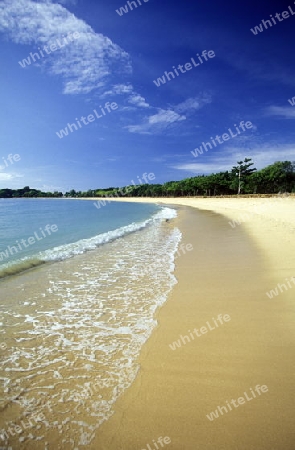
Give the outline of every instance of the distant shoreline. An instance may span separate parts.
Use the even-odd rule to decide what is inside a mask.
[[[100,199],[107,200],[122,200],[130,199],[131,202],[135,199],[139,199],[143,200],[147,199],[149,201],[154,199],[156,201],[161,200],[161,201],[174,199],[178,200],[183,199],[213,199],[232,198],[236,199],[251,198],[282,198],[295,197],[295,193],[283,193],[281,194],[241,194],[239,195],[235,194],[231,195],[209,196],[190,196],[168,197],[129,197],[125,196],[95,197],[0,197],[0,200],[8,200],[19,199],[32,200],[30,199],[53,200],[67,199],[74,200],[96,200]]]
[[[155,202],[168,200],[172,200],[191,199],[191,200],[196,199],[218,199],[231,198],[235,199],[252,198],[284,198],[295,197],[295,193],[289,193],[285,194],[248,194],[232,195],[210,196],[190,196],[168,197],[128,197],[124,196],[120,197],[76,197],[62,197],[62,199],[66,199],[89,200],[103,200],[110,201],[114,200],[117,201],[130,199],[130,201],[136,200],[142,200],[142,201],[146,200],[150,202],[150,200],[155,200]]]

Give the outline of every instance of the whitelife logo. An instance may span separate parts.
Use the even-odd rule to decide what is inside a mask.
[[[229,221],[228,223],[232,228],[236,228],[236,226],[240,225],[245,222],[249,220],[250,220],[250,215],[246,213],[244,214],[240,214],[237,219],[233,220],[234,221]]]
[[[10,154],[5,158],[6,157],[2,157],[3,160],[5,165],[2,168],[5,168],[9,167],[8,160],[11,166],[12,165],[16,162],[20,161],[21,158],[19,154]],[[0,168],[1,169],[1,165]]]
[[[218,144],[222,144],[226,141],[230,140],[232,138],[236,137],[241,134],[239,127],[240,127],[243,133],[247,130],[245,129],[250,129],[254,126],[253,125],[250,121],[245,122],[241,121],[239,125],[234,124],[237,134],[234,134],[230,127],[228,130],[230,134],[226,133],[223,133],[222,136],[216,135],[216,137],[215,138],[211,137],[210,138],[215,148],[216,147],[217,147],[217,142],[216,144],[215,139],[218,143]],[[202,142],[201,146],[198,148],[194,149],[191,153],[194,157],[199,157],[197,156],[203,154],[203,149],[207,152],[208,150],[213,148],[210,142]]]
[[[280,291],[280,293],[282,293],[286,291],[288,291],[288,289],[292,289],[294,286],[290,285],[290,280],[286,279],[288,286],[287,288],[287,285],[285,283],[281,284],[278,283],[276,287],[272,290],[266,293],[267,297],[271,299],[274,297],[279,295],[279,293],[278,288]],[[295,278],[293,277],[292,276],[291,280],[295,286]],[[284,291],[283,289],[284,287]]]
[[[128,7],[129,7],[132,12],[134,6],[136,9],[138,6],[135,1],[127,1],[127,4],[122,7],[121,6],[119,10],[116,10],[116,11],[119,16],[121,16],[125,13],[126,14],[129,12]],[[142,4],[140,0],[137,0],[137,2],[139,5],[143,5]],[[145,3],[149,1],[150,0],[143,0]]]
[[[36,240],[39,241],[46,237],[51,235],[51,232],[54,233],[59,230],[56,224],[51,225],[47,224],[43,230],[41,227],[39,228],[43,237],[40,237],[36,231],[34,232],[34,236],[29,237],[26,243],[26,239],[21,239],[20,242],[16,240],[17,247],[13,245],[6,248],[6,250],[0,252],[0,261],[3,261],[3,259],[7,258],[11,255],[12,256],[18,253],[26,248],[30,245],[36,244]]]
[[[164,447],[164,445],[165,443],[167,445],[171,443],[171,439],[167,436],[163,438],[161,437],[159,437],[156,443],[154,439],[153,440],[153,447],[150,446],[150,444],[147,444],[147,448],[141,450],[159,450],[159,449]],[[162,446],[160,448],[157,443],[158,443]],[[163,441],[164,443],[163,445]]]
[[[103,108],[100,104],[100,111],[103,115],[99,115],[96,109],[93,110],[94,114],[89,114],[86,119],[86,117],[85,116],[81,116],[80,120],[76,119],[77,124],[73,123],[72,124],[68,123],[66,127],[58,132],[56,132],[56,135],[61,139],[65,136],[69,136],[69,130],[72,134],[73,131],[77,131],[79,125],[79,128],[82,128],[80,121],[81,120],[84,125],[88,125],[88,124],[93,122],[97,119],[101,118],[107,114],[104,109],[105,108],[109,114],[112,110],[117,110],[118,106],[116,102],[111,102],[113,103],[106,102]]]
[[[188,332],[190,336],[186,335],[179,335],[180,339],[178,341],[174,341],[171,345],[170,343],[169,346],[173,351],[177,348],[179,348],[184,344],[191,342],[191,338],[193,341],[195,338],[194,333],[197,337],[201,337],[202,335],[207,333],[209,328],[210,332],[211,331],[219,327],[219,324],[223,325],[223,319],[225,323],[231,320],[231,317],[227,314],[221,315],[223,314],[219,314],[216,320],[212,318],[215,327],[211,327],[209,322],[207,320],[206,325],[208,325],[208,329],[206,326],[201,327],[200,330],[195,328],[192,333],[189,329]],[[217,321],[218,319],[219,323],[218,325]]]
[[[27,423],[23,420],[21,420],[21,426],[19,425],[13,425],[7,428],[7,430],[3,430],[3,428],[0,432],[0,436],[3,441],[7,441],[9,439],[9,435],[14,436],[21,433],[26,429],[31,428],[39,424],[37,423],[45,420],[45,417],[43,413],[39,413],[38,415],[33,413],[30,418],[27,419]],[[34,420],[35,424],[31,422]]]
[[[205,416],[211,421],[220,417],[219,412],[222,416],[225,413],[223,412],[227,413],[233,409],[229,403],[230,403],[236,408],[246,403],[245,400],[250,401],[257,397],[251,387],[250,389],[251,393],[254,396],[249,398],[246,392],[244,392],[245,398],[243,396],[238,398],[237,400],[233,399],[229,402],[227,401],[225,402],[227,406],[218,406],[216,410],[208,415]],[[268,387],[265,385],[259,386],[261,385],[257,385],[255,388],[256,393],[260,396],[263,392],[264,393],[268,392]],[[237,402],[238,404],[235,403]]]
[[[153,80],[153,83],[158,87],[166,83],[166,77],[168,82],[170,80],[175,78],[175,73],[177,77],[178,76],[180,75],[178,71],[178,69],[181,73],[185,73],[185,72],[190,70],[194,67],[198,67],[199,65],[204,63],[203,59],[201,58],[203,57],[205,61],[208,61],[208,57],[210,59],[215,57],[215,53],[211,50],[207,52],[208,51],[204,50],[203,51],[200,57],[199,53],[196,54],[200,63],[196,63],[195,59],[192,56],[191,61],[193,65],[189,62],[188,62],[183,65],[178,65],[177,70],[174,65],[173,67],[174,73],[165,71],[163,76],[158,78],[156,79],[158,80]]]
[[[275,19],[272,15],[270,15],[272,22],[269,20],[262,20],[262,23],[254,28],[255,29],[251,28],[250,31],[255,35],[256,35],[260,32],[261,33],[265,30],[263,29],[268,29],[268,27],[272,27],[272,26],[277,24],[276,20]],[[295,13],[292,9],[290,5],[288,8],[290,12],[290,13],[288,11],[284,11],[281,13],[277,13],[276,12],[275,16],[279,22],[281,22],[285,19],[289,18],[291,12],[291,15],[294,15]],[[283,15],[281,19],[280,14]]]
[[[131,194],[129,193],[139,185],[135,184],[134,180],[131,180],[131,184],[134,186],[129,186],[118,189],[118,190],[119,191],[114,194],[106,196],[101,196],[107,200],[97,200],[99,201],[93,203],[97,209],[99,209],[103,206],[106,206],[106,202],[110,203],[112,201],[108,199],[111,198],[115,198],[115,197],[119,198],[125,195]],[[148,184],[149,182],[148,180],[152,181],[156,178],[154,173],[144,173],[140,179],[138,175],[137,177],[141,185],[143,184]],[[142,182],[141,178],[146,182],[144,183]],[[125,188],[125,193],[124,191]]]
[[[21,61],[17,61],[23,69],[24,68],[37,60],[39,60],[47,55],[48,55],[55,51],[64,47],[74,40],[78,39],[80,37],[80,33],[76,31],[72,34],[68,34],[66,38],[64,35],[62,39],[56,39],[55,43],[53,43],[47,46],[43,46],[43,48],[38,47],[39,52],[33,53],[31,52],[29,56]],[[45,56],[43,52],[43,50],[45,52]],[[69,40],[70,42],[67,41]]]

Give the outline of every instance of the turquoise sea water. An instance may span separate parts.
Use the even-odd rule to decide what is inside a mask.
[[[0,199],[0,277],[9,274],[14,274],[35,265],[39,265],[43,262],[65,259],[95,248],[112,240],[146,226],[148,221],[155,213],[160,211],[160,207],[152,204],[114,203],[106,203],[105,207],[96,208],[93,201],[62,199]]]
[[[174,256],[181,238],[181,233],[175,225],[176,209],[151,204],[111,203],[97,210],[92,201],[69,200],[13,199],[0,201],[0,250],[2,258],[0,269],[2,277],[0,281],[0,435],[3,447],[24,450],[70,450],[95,449],[93,442],[101,424],[114,414],[116,400],[132,383],[140,371],[138,359],[141,349],[157,324],[155,314],[158,308],[165,303],[171,290],[177,281],[174,275]],[[42,418],[41,422],[26,428],[22,425],[35,415]],[[57,230],[48,234],[46,226],[56,225]],[[20,434],[10,432],[16,425],[23,430]],[[31,237],[32,244],[23,247],[22,238],[27,243]],[[11,247],[19,247],[16,253]]]

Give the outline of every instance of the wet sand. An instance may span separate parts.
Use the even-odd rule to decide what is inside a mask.
[[[92,440],[102,422],[112,416],[113,408],[119,395],[132,384],[138,370],[137,360],[141,348],[155,327],[154,310],[165,301],[176,280],[171,272],[173,268],[173,256],[180,238],[180,232],[175,236],[170,223],[163,222],[115,240],[90,251],[65,260],[46,264],[1,281],[0,298],[1,302],[0,381],[0,440],[3,448],[39,450],[66,450],[95,448]],[[33,417],[41,417],[36,422]]]
[[[93,448],[106,449],[154,450],[160,448],[194,450],[199,447],[205,450],[221,449],[232,450],[257,449],[294,450],[295,435],[293,422],[295,393],[293,384],[295,365],[295,309],[294,298],[295,286],[290,280],[295,275],[294,246],[294,199],[284,199],[279,206],[270,201],[267,205],[267,212],[251,213],[249,218],[234,228],[227,222],[242,212],[249,211],[251,199],[243,203],[238,199],[228,207],[228,199],[218,203],[196,199],[186,202],[204,210],[200,212],[193,208],[179,208],[179,216],[175,222],[183,234],[183,243],[193,245],[193,251],[186,251],[177,258],[175,274],[178,281],[166,303],[157,313],[158,326],[142,350],[139,362],[141,369],[133,385],[120,397],[115,406],[115,414],[98,429]],[[246,396],[250,399],[211,421],[205,416],[234,399]],[[287,279],[290,287],[270,300],[266,293]],[[267,385],[267,392],[254,396],[249,392],[257,386]],[[195,329],[200,330],[204,325],[208,332],[192,339],[190,334]],[[184,340],[179,348],[171,349],[169,345],[180,339],[181,334]],[[231,316],[229,320],[221,325],[217,318],[219,314]],[[158,437],[169,437],[172,443],[160,445]],[[208,211],[219,209],[225,216]],[[185,203],[184,199],[174,199],[177,204]],[[262,205],[259,198],[253,202]]]

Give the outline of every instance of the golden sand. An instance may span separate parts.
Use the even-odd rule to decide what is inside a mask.
[[[200,209],[180,207],[178,217],[174,222],[183,232],[183,244],[191,244],[194,250],[181,252],[176,261],[176,275],[178,282],[165,304],[158,313],[158,327],[143,348],[140,359],[141,369],[134,383],[120,398],[115,406],[115,413],[98,431],[92,448],[103,450],[157,450],[161,448],[172,450],[219,450],[295,450],[294,426],[295,398],[294,380],[295,366],[295,286],[291,279],[295,276],[294,199],[284,199],[143,199],[147,201],[193,206]],[[209,420],[207,415],[231,401],[242,397],[247,399],[234,407],[213,420]],[[280,284],[279,294],[271,299],[265,294]],[[179,340],[182,344],[173,351],[170,345]],[[264,393],[254,390],[258,386],[268,386]],[[233,226],[232,219],[242,219],[240,225]],[[219,319],[225,315],[231,319],[221,324]],[[171,442],[161,440],[161,445],[159,437],[168,437]]]

